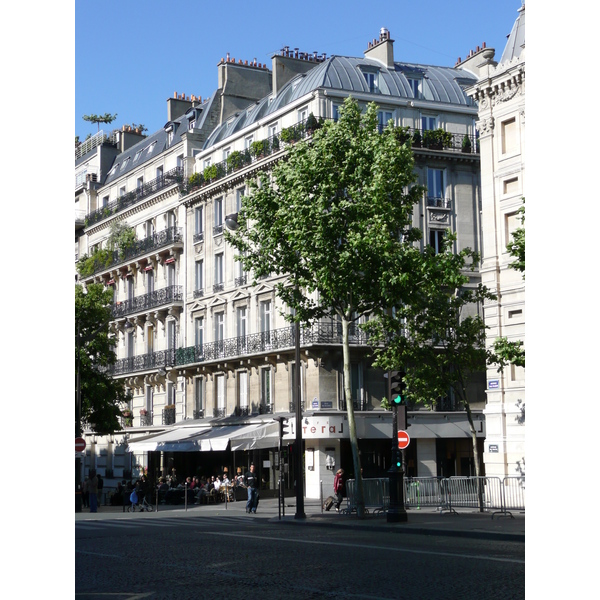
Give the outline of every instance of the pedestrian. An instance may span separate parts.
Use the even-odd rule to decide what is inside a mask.
[[[334,491],[336,498],[336,502],[335,506],[336,512],[339,512],[340,506],[345,495],[345,490],[344,471],[341,467],[336,473],[334,480]]]
[[[98,500],[98,504],[102,505],[102,501],[103,485],[104,483],[102,478],[100,474],[98,474],[97,477],[97,486],[98,490],[97,494]]]
[[[89,488],[89,504],[91,513],[96,513],[98,505],[97,499],[98,487],[98,482],[96,470],[90,471]]]
[[[86,508],[89,508],[89,478],[87,475],[82,486],[82,506]]]
[[[246,508],[246,513],[256,513],[259,496],[259,479],[257,474],[255,471],[255,466],[252,462],[250,469],[245,476],[245,483],[248,490],[248,498]]]

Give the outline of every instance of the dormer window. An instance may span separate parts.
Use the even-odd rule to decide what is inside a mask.
[[[154,149],[156,145],[156,142],[151,142],[153,143],[149,145],[147,149],[147,154],[151,154]]]
[[[167,132],[167,145],[171,145],[171,144],[173,140],[174,133],[172,129],[171,130]]]
[[[413,96],[415,99],[423,97],[422,92],[422,80],[414,78],[407,78],[408,83],[411,89]]]
[[[120,171],[121,170],[122,172],[126,167],[128,164],[130,160],[130,158],[128,158],[122,163]]]
[[[378,72],[374,71],[363,71],[363,75],[365,79],[369,92],[374,93],[378,93],[379,91],[378,76]]]
[[[139,158],[142,153],[143,150],[138,150],[135,155],[133,161],[136,162]]]

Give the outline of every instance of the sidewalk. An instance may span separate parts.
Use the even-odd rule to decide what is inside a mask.
[[[129,513],[121,507],[99,506],[98,513],[90,513],[86,507],[81,513],[75,513],[75,520],[99,520],[128,518],[201,517],[237,517],[244,515],[248,518],[265,520],[270,522],[296,526],[306,525],[343,528],[366,528],[373,531],[478,538],[525,542],[525,514],[521,511],[511,511],[513,517],[496,514],[492,517],[493,512],[481,513],[473,509],[458,509],[451,513],[447,511],[441,512],[431,508],[413,509],[407,510],[407,521],[403,523],[388,523],[386,515],[369,513],[361,521],[354,515],[323,511],[318,500],[305,499],[305,519],[295,518],[295,498],[285,498],[285,515],[281,514],[277,498],[260,499],[257,515],[246,515],[244,501],[213,505],[187,505],[187,511],[185,505],[159,505],[158,512],[146,513]]]

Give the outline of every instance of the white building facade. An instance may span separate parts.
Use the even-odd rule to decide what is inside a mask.
[[[518,10],[518,15],[502,55],[498,63],[487,62],[480,67],[478,83],[466,91],[479,105],[478,127],[481,150],[483,253],[481,271],[482,282],[497,294],[498,301],[484,305],[485,322],[488,327],[487,343],[490,348],[498,337],[506,337],[510,342],[525,341],[525,281],[522,273],[509,266],[514,260],[507,249],[515,229],[522,226],[519,210],[523,205],[525,195],[525,5]],[[486,475],[502,477],[525,475],[525,368],[510,365],[501,372],[494,368],[487,369],[487,400],[485,410],[487,429],[484,458]]]
[[[301,329],[301,365],[295,365],[293,328],[281,316],[287,309],[276,296],[273,276],[258,281],[241,269],[223,235],[228,216],[236,215],[248,190],[247,181],[285,156],[288,147],[299,139],[308,140],[323,119],[337,119],[339,107],[350,94],[364,107],[371,101],[378,103],[382,128],[391,120],[412,136],[418,181],[428,189],[415,209],[413,224],[424,232],[422,245],[439,246],[446,229],[458,233],[457,247],[482,251],[479,141],[476,134],[477,107],[463,90],[478,81],[468,64],[453,68],[402,63],[394,58],[394,42],[384,28],[360,58],[291,52],[287,47],[272,58],[272,66],[225,59],[218,64],[219,87],[209,100],[180,97],[169,99],[167,124],[163,129],[118,152],[106,173],[101,172],[87,197],[86,216],[77,245],[81,283],[100,282],[115,289],[112,329],[117,339],[118,360],[112,371],[131,390],[132,402],[121,433],[101,438],[90,432],[84,469],[97,468],[110,482],[137,476],[146,467],[153,478],[174,468],[182,475],[245,471],[251,461],[258,465],[265,490],[275,490],[279,474],[278,435],[273,416],[289,416],[290,430],[283,439],[286,451],[295,440],[294,403],[301,402],[304,465],[294,465],[292,451],[284,458],[286,487],[291,491],[295,475],[304,472],[306,496],[313,499],[331,488],[335,468],[353,469],[345,409],[347,400],[354,403],[364,476],[380,476],[389,469],[393,415],[379,406],[386,393],[383,371],[373,368],[365,338],[357,328],[351,338],[352,399],[343,397],[341,327],[332,320]],[[408,476],[474,475],[472,447],[466,416],[450,396],[439,400],[436,410],[409,410],[411,444],[405,456]],[[471,385],[471,400],[482,451],[485,435],[485,373]],[[111,253],[105,248],[115,222],[131,227],[137,236],[134,246]],[[300,369],[301,397],[296,399],[292,383],[296,367]]]

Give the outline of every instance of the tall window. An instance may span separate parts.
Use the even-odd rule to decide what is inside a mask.
[[[150,269],[146,271],[146,290],[148,294],[151,294],[154,290],[154,269]]]
[[[422,116],[421,119],[421,127],[423,131],[429,130],[433,130],[437,128],[437,117],[433,116]]]
[[[350,384],[351,394],[353,405],[357,409],[361,410],[362,390],[362,373],[359,363],[351,363],[350,368],[351,381]],[[345,399],[345,390],[343,368],[343,364],[341,367],[341,376],[339,380],[341,385],[340,398]]]
[[[146,350],[148,354],[151,354],[154,350],[154,327],[151,325],[149,325],[146,330]]]
[[[167,345],[168,349],[174,349],[176,346],[176,320],[171,320],[167,322]]]
[[[427,194],[428,198],[444,199],[445,195],[445,174],[443,169],[427,168]]]
[[[305,122],[308,117],[308,107],[303,107],[297,111],[298,122],[301,123],[301,122]]]
[[[223,289],[224,279],[224,258],[223,253],[215,254],[214,273],[214,291],[219,291]]]
[[[443,249],[443,243],[444,239],[445,229],[431,229],[429,237],[429,245],[434,248],[436,254],[440,253]]]
[[[241,371],[237,373],[237,377],[238,405],[241,410],[241,414],[249,414],[248,385],[248,375],[247,371]]]
[[[219,197],[214,200],[213,205],[214,219],[214,223],[213,234],[216,235],[222,233],[223,229],[223,197]]]
[[[160,166],[156,168],[156,170],[155,174],[157,179],[161,178],[163,175],[163,166]]]
[[[260,303],[260,330],[263,335],[263,340],[266,345],[270,344],[271,340],[271,301],[267,300]]]
[[[272,373],[271,368],[262,368],[261,371],[261,404],[267,412],[272,412]]]
[[[171,287],[175,285],[176,285],[176,278],[175,263],[173,262],[166,265],[166,269],[167,287]]]
[[[195,345],[200,348],[203,346],[204,338],[204,317],[198,317],[194,319],[194,327]]]
[[[220,342],[224,340],[224,312],[219,312],[214,314],[214,339],[216,342]]]
[[[129,300],[133,300],[134,296],[134,282],[133,277],[128,277],[127,280],[127,299]]]
[[[238,307],[236,311],[237,321],[237,337],[244,338],[247,334],[247,309],[244,305],[244,307]]]
[[[378,111],[378,121],[379,131],[381,132],[387,125],[390,120],[393,119],[393,113],[390,111]]]
[[[374,93],[378,93],[378,74],[375,72],[365,72],[363,73],[369,92]]]
[[[340,117],[340,110],[341,106],[337,104],[333,104],[332,107],[332,115],[334,122],[338,121]]]
[[[516,152],[518,147],[517,144],[517,129],[516,120],[514,117],[501,123],[501,131],[502,154],[511,154]]]
[[[407,78],[410,87],[414,98],[421,98],[422,96],[422,87],[421,80],[419,79],[411,78]]]
[[[204,269],[203,260],[199,260],[195,262],[195,292],[201,292],[204,287],[204,282],[203,273]]]
[[[151,385],[147,385],[145,389],[145,407],[148,412],[148,414],[151,414],[153,409],[153,388]]]
[[[194,381],[194,412],[193,417],[196,419],[204,417],[204,381],[202,377],[197,377]]]
[[[195,208],[194,215],[194,235],[193,242],[203,241],[204,237],[204,206],[200,206]]]
[[[225,409],[226,405],[225,400],[225,378],[223,374],[215,375],[216,408],[216,416],[225,416]]]
[[[243,197],[245,196],[245,189],[246,188],[243,187],[236,189],[236,212],[238,212],[241,210],[242,206]]]
[[[145,221],[145,227],[144,225],[146,238],[149,238],[153,236],[154,232],[154,223],[152,219],[149,219],[151,220]]]

